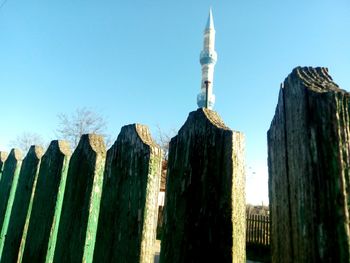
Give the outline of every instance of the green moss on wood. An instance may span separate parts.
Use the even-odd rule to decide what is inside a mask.
[[[3,171],[4,165],[5,162],[8,156],[8,154],[6,152],[0,151],[0,182],[1,180],[1,176]]]
[[[2,176],[0,182],[0,231],[2,228],[3,224],[10,193],[12,184],[15,177],[15,181],[17,185],[17,182],[20,169],[22,156],[21,152],[17,149],[12,149],[4,165]]]
[[[70,156],[70,151],[68,143],[61,141],[52,141],[48,149],[42,158],[32,208],[31,216],[28,223],[28,229],[25,237],[22,243],[23,250],[20,255],[22,259],[21,262],[52,262],[54,249],[57,236],[58,224],[61,212],[64,190],[68,168],[68,163]]]
[[[17,260],[25,224],[29,208],[34,184],[39,170],[40,160],[43,154],[43,149],[39,146],[31,146],[26,156],[23,161],[18,177],[14,177],[12,185],[3,225],[1,232],[0,248],[1,262],[14,262]]]
[[[168,166],[167,191],[166,196],[164,222],[160,259],[162,263],[181,262],[245,262],[245,194],[244,155],[244,138],[241,133],[232,131],[225,125],[217,113],[206,109],[198,109],[197,111],[191,112],[186,122],[180,130],[177,136],[172,139],[170,143]]]
[[[92,262],[92,258],[97,227],[97,222],[103,178],[103,174],[106,154],[104,142],[102,137],[94,134],[83,135],[79,143],[70,160],[63,203],[54,256],[54,262]]]
[[[94,257],[94,262],[127,262],[129,263],[138,262],[146,263],[153,262],[153,250],[156,232],[156,225],[158,204],[158,194],[160,181],[161,157],[161,150],[153,141],[150,135],[148,128],[142,125],[134,124],[123,127],[114,146],[108,151],[101,204],[101,210]]]
[[[281,89],[275,115],[268,132],[269,166],[269,186],[271,221],[272,262],[349,262],[350,258],[349,213],[349,195],[350,137],[349,120],[350,94],[335,85],[326,68],[296,67],[286,79]]]

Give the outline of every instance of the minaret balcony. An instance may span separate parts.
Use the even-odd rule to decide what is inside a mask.
[[[217,60],[217,53],[213,50],[214,51],[203,50],[200,54],[200,62],[202,65],[205,64],[215,64]]]

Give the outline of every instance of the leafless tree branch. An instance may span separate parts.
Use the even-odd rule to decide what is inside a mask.
[[[45,143],[43,139],[39,134],[31,132],[24,132],[16,136],[16,138],[10,141],[9,146],[12,148],[17,148],[21,150],[23,154],[26,154],[31,146],[34,145],[46,146],[45,145]]]
[[[95,133],[101,135],[106,138],[107,147],[109,142],[109,137],[106,133],[107,127],[106,121],[103,116],[87,108],[79,108],[71,114],[61,113],[57,115],[59,121],[58,126],[56,130],[57,135],[62,139],[66,140],[70,142],[72,147],[75,148],[79,142],[80,138],[83,134],[91,133]]]

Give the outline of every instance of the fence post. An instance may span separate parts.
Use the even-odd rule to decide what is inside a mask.
[[[22,155],[19,149],[12,149],[9,155],[4,164],[3,172],[1,177],[0,184],[0,231],[1,231],[3,224],[6,210],[10,193],[11,187],[14,180],[17,184],[17,182],[21,164]]]
[[[6,152],[0,151],[0,182],[1,180],[1,176],[3,171],[3,167],[6,160],[8,156],[8,154]]]
[[[350,262],[350,252],[349,210],[350,144],[349,114],[350,98],[349,93],[339,88],[328,74],[328,70],[324,68],[298,67],[287,77],[281,89],[275,114],[268,132],[269,193],[271,222],[272,262],[296,262],[300,263],[309,262]]]
[[[20,254],[20,262],[53,262],[53,253],[57,236],[58,225],[60,217],[67,174],[70,155],[70,150],[68,142],[54,140],[50,144],[46,152],[42,158],[33,201],[31,214],[29,219],[27,232],[21,245],[23,250]]]
[[[30,204],[33,188],[36,180],[41,158],[43,154],[43,148],[39,146],[31,146],[26,156],[23,160],[18,179],[15,178],[12,184],[10,193],[1,233],[0,246],[1,262],[15,262],[17,259],[27,215],[30,211]]]
[[[254,233],[253,231],[254,235],[253,242],[256,243],[257,241],[258,224],[257,220],[257,216],[255,213],[253,216],[253,227],[254,225],[253,229]]]
[[[70,160],[60,220],[56,245],[54,255],[54,262],[92,262],[93,251],[94,249],[98,218],[105,160],[106,154],[105,145],[102,136],[94,134],[87,134],[82,136],[79,143]]]
[[[160,147],[154,143],[147,126],[137,124],[133,124],[122,127],[121,131],[115,143],[107,153],[106,168],[104,176],[103,194],[101,200],[101,210],[100,214],[93,261],[97,263],[104,262],[130,262],[149,263],[153,262],[154,252],[154,246],[156,235],[158,204],[158,195],[160,183],[162,156]]]
[[[262,244],[263,244],[263,230],[264,232],[263,225],[264,227],[263,216],[261,215],[259,215],[259,243]]]
[[[248,210],[246,213],[246,227],[247,225],[246,230],[246,243],[250,242],[250,228],[251,230],[250,225],[250,215]]]
[[[165,206],[164,228],[161,248],[160,261],[164,263],[179,262],[245,262],[245,252],[246,224],[244,184],[245,184],[243,147],[244,136],[239,132],[233,131],[226,127],[216,112],[203,108],[190,113],[186,122],[180,130],[177,136],[172,139],[170,143],[168,169],[167,188]]]

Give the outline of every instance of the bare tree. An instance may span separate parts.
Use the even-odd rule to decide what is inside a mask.
[[[58,137],[59,137],[70,142],[72,147],[75,148],[79,142],[80,138],[83,134],[91,133],[95,133],[101,135],[105,138],[106,144],[108,147],[111,143],[110,138],[106,133],[107,127],[105,118],[101,115],[87,108],[79,108],[71,114],[62,113],[58,114],[59,124],[56,130]]]
[[[168,160],[169,146],[170,141],[172,137],[173,137],[177,134],[177,130],[173,128],[166,132],[165,131],[161,129],[159,125],[155,126],[157,127],[158,135],[156,140],[159,145],[163,151],[163,160]]]
[[[30,146],[35,145],[45,146],[45,143],[43,139],[39,134],[31,132],[24,132],[16,136],[16,138],[10,141],[9,146],[12,148],[18,148],[25,154],[27,153],[30,147]]]
[[[165,131],[161,129],[159,125],[156,126],[157,130],[157,136],[156,141],[161,148],[163,152],[163,157],[161,171],[161,179],[159,191],[164,194],[166,191],[167,171],[168,163],[169,145],[171,138],[175,136],[177,134],[177,130],[175,129],[171,129],[165,132]],[[158,210],[157,235],[157,240],[162,234],[163,225],[164,219],[164,207],[159,205]]]
[[[165,192],[166,184],[167,167],[168,163],[169,145],[169,144],[172,137],[173,137],[177,134],[177,130],[175,129],[171,129],[166,132],[159,127],[159,125],[157,125],[157,138],[156,140],[158,144],[161,148],[163,152],[162,170],[161,175],[161,181],[160,190]]]

